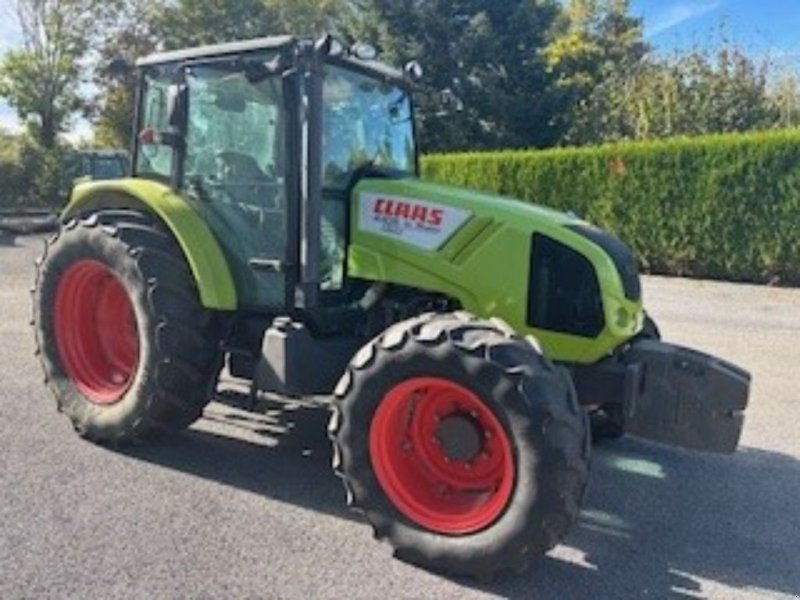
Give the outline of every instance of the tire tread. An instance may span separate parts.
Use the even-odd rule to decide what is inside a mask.
[[[53,252],[68,237],[88,235],[89,231],[101,231],[104,239],[96,243],[113,243],[132,257],[140,278],[147,285],[146,308],[154,323],[153,385],[146,401],[114,431],[95,430],[85,417],[80,417],[65,410],[60,393],[53,381],[58,372],[51,348],[44,344],[42,313],[53,299],[34,297],[34,324],[37,346],[36,351],[50,387],[56,397],[58,408],[67,413],[79,434],[95,442],[117,446],[144,441],[186,428],[200,416],[209,399],[222,363],[220,344],[220,316],[202,307],[194,279],[180,247],[165,226],[155,216],[135,210],[114,209],[101,211],[70,220],[46,243],[41,259],[36,262],[35,289],[40,289],[44,268]]]
[[[515,335],[508,326],[496,321],[483,321],[468,313],[461,312],[450,314],[426,314],[393,326],[370,343],[349,366],[336,391],[336,398],[328,429],[334,455],[333,468],[344,484],[350,507],[366,514],[377,539],[389,539],[399,557],[436,570],[458,575],[468,574],[488,580],[505,570],[516,572],[526,569],[533,556],[547,552],[561,541],[578,515],[586,490],[589,473],[589,433],[586,414],[579,406],[569,373],[564,369],[554,367],[531,342]],[[543,479],[555,482],[554,489],[543,491],[546,516],[540,519],[533,517],[519,529],[517,536],[496,555],[477,558],[468,565],[449,561],[442,564],[439,557],[426,555],[424,551],[405,541],[394,538],[390,519],[375,509],[373,499],[366,487],[360,484],[368,473],[353,471],[353,465],[366,463],[354,460],[352,438],[365,435],[365,431],[356,431],[349,421],[359,408],[353,389],[363,371],[379,367],[386,357],[402,352],[413,344],[437,348],[452,348],[466,357],[478,356],[484,359],[486,372],[499,373],[500,381],[512,381],[529,406],[537,423],[541,423],[544,460],[541,465]],[[538,377],[558,377],[563,392],[557,397],[546,396],[532,398],[529,392]],[[362,358],[368,355],[372,358],[367,361]]]

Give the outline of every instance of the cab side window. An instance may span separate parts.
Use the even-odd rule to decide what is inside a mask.
[[[139,127],[139,142],[135,166],[137,175],[141,176],[167,180],[171,177],[174,151],[172,147],[161,142],[161,134],[169,130],[169,86],[173,83],[177,71],[177,67],[165,66],[160,66],[149,70],[144,75],[144,96],[141,111]]]

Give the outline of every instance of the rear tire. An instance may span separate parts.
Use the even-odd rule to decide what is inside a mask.
[[[200,417],[221,369],[220,317],[200,306],[195,282],[179,246],[160,222],[146,214],[128,210],[108,210],[68,222],[47,244],[43,258],[38,262],[33,311],[37,350],[48,386],[56,398],[58,409],[66,415],[80,435],[97,443],[124,444],[183,429]]]
[[[502,324],[478,320],[465,313],[424,316],[395,325],[356,354],[336,390],[337,401],[329,429],[334,447],[334,467],[344,481],[350,506],[363,511],[379,539],[388,539],[400,559],[437,571],[488,579],[503,570],[523,571],[530,560],[554,547],[565,535],[578,514],[588,480],[590,442],[585,412],[579,407],[569,374],[543,358],[531,343],[515,336]],[[480,484],[482,461],[492,461],[497,452],[506,463],[506,468],[486,468],[484,473],[496,478],[493,485]],[[435,445],[431,447],[430,418],[435,431]]]

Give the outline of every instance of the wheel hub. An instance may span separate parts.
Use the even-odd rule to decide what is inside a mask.
[[[455,461],[469,462],[475,459],[481,451],[483,439],[483,435],[480,426],[469,415],[456,414],[442,420],[437,430],[436,436],[445,457]]]
[[[69,267],[62,275],[56,292],[54,316],[54,331],[63,369],[78,390],[93,404],[110,405],[119,402],[129,388],[138,369],[140,348],[136,317],[128,292],[113,271],[107,265],[95,260],[81,260]]]
[[[470,534],[488,527],[502,515],[511,497],[515,478],[515,463],[510,439],[502,424],[487,404],[472,391],[452,381],[440,378],[423,377],[409,379],[395,386],[384,396],[373,418],[369,434],[369,452],[375,475],[387,497],[402,514],[418,525],[435,532],[452,535]]]

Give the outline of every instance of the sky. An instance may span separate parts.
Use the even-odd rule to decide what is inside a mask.
[[[713,33],[723,27],[726,36],[732,41],[744,47],[752,56],[770,58],[778,67],[800,68],[800,0],[631,0],[632,12],[636,15],[644,18],[646,39],[658,50],[665,51],[697,45],[706,46],[719,41],[721,35]]]
[[[11,0],[0,0],[0,56],[9,49],[19,45],[20,41],[19,27],[7,5],[11,4]],[[14,114],[0,98],[0,128],[8,130],[19,130],[19,125]]]
[[[632,13],[644,18],[646,40],[658,51],[667,52],[696,45],[707,46],[719,40],[720,35],[712,33],[724,25],[725,36],[743,46],[750,54],[759,58],[767,58],[779,68],[790,68],[800,71],[800,0],[631,0]],[[20,44],[19,28],[13,16],[12,0],[0,0],[0,54]],[[20,126],[12,110],[0,100],[0,127],[17,131]],[[88,136],[90,131],[88,124],[77,120],[69,137],[74,140]]]

